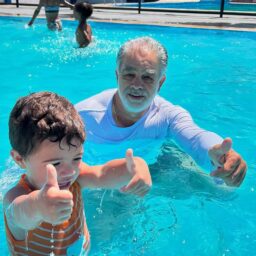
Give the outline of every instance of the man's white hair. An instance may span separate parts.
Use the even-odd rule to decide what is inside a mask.
[[[163,45],[154,39],[150,37],[138,37],[140,38],[133,39],[126,42],[121,46],[117,55],[117,66],[119,70],[123,57],[128,53],[126,52],[133,52],[137,50],[142,48],[147,50],[154,51],[157,55],[159,59],[159,61],[161,65],[160,69],[161,71],[161,75],[165,74],[166,69],[167,67],[168,59],[168,55],[166,50]]]

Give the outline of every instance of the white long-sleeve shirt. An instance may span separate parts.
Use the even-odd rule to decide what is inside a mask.
[[[208,150],[213,146],[222,142],[222,138],[216,134],[202,129],[195,124],[191,116],[186,110],[179,106],[174,105],[157,95],[147,112],[135,123],[131,126],[127,127],[120,127],[116,125],[112,115],[112,102],[116,89],[109,89],[91,97],[75,105],[85,123],[87,140],[90,144],[90,148],[94,144],[100,144],[111,145],[115,147],[116,152],[121,150],[117,145],[124,145],[123,151],[127,147],[134,147],[145,148],[147,152],[154,141],[159,141],[163,142],[166,138],[171,138],[202,167],[209,170],[210,164],[208,154]],[[115,153],[112,158],[117,156]],[[86,151],[91,149],[87,147]],[[141,153],[140,156],[144,157]],[[100,148],[104,151],[102,147]],[[99,147],[96,151],[100,149]]]

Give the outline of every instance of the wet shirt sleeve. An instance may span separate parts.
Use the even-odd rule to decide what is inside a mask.
[[[190,114],[184,109],[180,107],[175,107],[175,113],[172,113],[172,117],[169,124],[169,136],[173,138],[178,145],[196,161],[196,163],[204,169],[209,172],[213,169],[208,155],[208,150],[213,146],[222,142],[224,139],[215,133],[202,129],[195,124]]]

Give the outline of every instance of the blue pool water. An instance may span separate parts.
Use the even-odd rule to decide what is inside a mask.
[[[169,100],[189,110],[197,123],[204,128],[212,130],[223,136],[233,137],[234,148],[242,154],[248,163],[248,173],[242,186],[238,189],[232,190],[214,183],[210,177],[197,173],[197,168],[186,155],[170,142],[167,142],[159,153],[159,161],[151,166],[153,182],[152,192],[143,199],[123,195],[116,191],[84,191],[86,214],[92,240],[92,255],[162,255],[177,255],[240,256],[255,255],[256,247],[256,222],[255,218],[256,206],[255,200],[256,192],[255,158],[256,140],[256,34],[243,32],[174,28],[138,25],[123,25],[104,23],[91,23],[94,35],[94,43],[86,49],[78,49],[75,44],[74,33],[76,25],[73,21],[63,21],[64,29],[62,33],[47,32],[44,19],[37,20],[34,28],[28,29],[24,26],[28,19],[22,18],[2,18],[0,20],[0,72],[1,76],[0,125],[1,142],[0,147],[0,198],[16,182],[21,172],[9,158],[10,146],[8,140],[8,115],[13,105],[19,96],[42,90],[54,91],[68,98],[75,103],[104,89],[116,86],[114,69],[117,50],[125,40],[139,36],[148,35],[160,40],[167,48],[170,58],[166,82],[161,90],[160,94]],[[0,223],[0,235],[2,239],[0,245],[1,255],[8,255],[4,235],[3,218]],[[0,213],[2,216],[2,203],[0,203]],[[100,150],[105,151],[103,145]],[[134,144],[135,151],[138,145]]]
[[[181,9],[185,9],[214,10],[220,10],[220,5],[221,1],[219,0],[200,0],[202,1],[194,2],[188,2],[172,3],[164,2],[160,3],[156,2],[146,3],[142,3],[142,7],[145,8],[162,8]],[[230,1],[229,0],[225,0],[224,10],[229,11],[243,11],[248,12],[246,11],[252,12],[256,12],[256,4],[246,4],[230,3]],[[139,4],[128,4],[131,5],[136,6]]]

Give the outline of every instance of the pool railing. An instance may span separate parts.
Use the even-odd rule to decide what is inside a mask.
[[[191,9],[179,8],[164,8],[146,7],[142,5],[142,0],[138,0],[138,3],[134,2],[133,1],[132,6],[127,3],[128,4],[122,5],[114,5],[116,1],[113,1],[113,5],[112,6],[108,5],[107,6],[95,4],[93,4],[93,8],[95,9],[104,10],[119,10],[136,11],[139,15],[143,12],[175,13],[208,14],[217,14],[222,18],[224,14],[229,15],[231,15],[256,16],[256,3],[253,2],[252,5],[255,5],[255,10],[251,11],[231,10],[225,10],[225,0],[220,0],[219,7],[219,9],[195,9],[189,8]],[[16,5],[17,9],[20,5],[27,6],[36,6],[36,4],[34,3],[30,3],[26,1],[25,3],[21,3],[20,0],[14,0],[17,2],[13,3],[12,4],[11,0],[2,0],[6,2],[0,4],[1,5],[5,4],[12,5]],[[150,3],[154,3],[152,2],[150,1]],[[108,4],[110,4],[109,1]],[[153,2],[156,3],[158,2]]]

